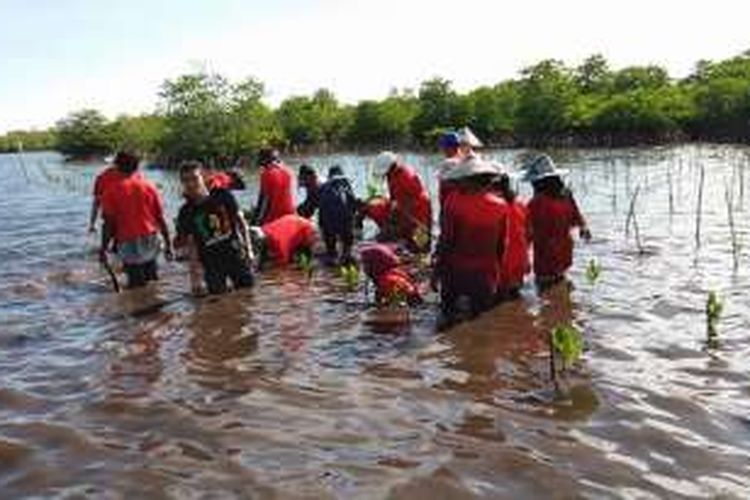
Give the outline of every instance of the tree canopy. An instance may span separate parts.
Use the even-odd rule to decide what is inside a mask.
[[[260,147],[269,145],[297,151],[390,148],[432,148],[437,135],[445,129],[469,125],[488,144],[509,146],[624,145],[682,140],[701,140],[750,142],[750,51],[722,61],[698,61],[693,72],[684,79],[673,79],[663,67],[651,64],[614,69],[602,55],[594,54],[573,67],[554,59],[544,60],[521,70],[517,78],[460,92],[447,79],[435,78],[423,82],[416,91],[395,89],[382,100],[369,99],[353,104],[342,104],[330,89],[320,89],[308,96],[289,96],[274,110],[265,103],[265,86],[253,77],[234,82],[218,74],[202,72],[187,74],[164,82],[159,93],[159,106],[154,113],[108,119],[96,110],[79,110],[60,120],[52,130],[16,131],[0,136],[0,151],[14,151],[22,143],[25,149],[57,149],[68,155],[104,154],[119,148],[133,149],[170,162],[188,158],[209,160],[250,155]]]

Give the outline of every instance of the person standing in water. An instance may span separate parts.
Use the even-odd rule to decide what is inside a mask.
[[[121,151],[116,154],[112,165],[108,166],[96,176],[93,189],[93,197],[89,221],[89,232],[93,234],[96,230],[96,223],[100,213],[101,207],[101,201],[105,191],[118,182],[125,178],[118,166],[128,162],[129,158],[127,153]]]
[[[463,297],[468,298],[471,316],[475,316],[495,305],[498,290],[501,286],[501,266],[504,256],[508,217],[506,203],[491,191],[491,183],[500,174],[494,166],[475,157],[466,161],[447,178],[456,183],[456,188],[448,196],[445,202],[441,219],[441,230],[435,257],[435,275],[440,285],[442,311],[448,324],[454,320],[459,311],[458,302]]]
[[[526,204],[520,199],[515,191],[511,188],[510,175],[503,169],[502,173],[493,184],[493,189],[506,203],[508,219],[505,243],[505,249],[501,263],[501,272],[499,296],[501,300],[517,298],[526,276],[530,271],[528,232],[528,210]]]
[[[101,200],[101,204],[104,221],[100,254],[100,260],[106,263],[106,253],[113,239],[128,279],[128,288],[144,287],[148,282],[158,280],[157,265],[157,257],[160,251],[158,234],[161,234],[165,246],[164,253],[168,261],[173,257],[169,230],[164,216],[162,199],[156,187],[143,176],[137,173],[139,157],[125,152],[117,166],[123,178],[115,186],[105,190]]]
[[[429,194],[413,167],[407,165],[395,154],[391,152],[383,152],[375,159],[375,170],[384,174],[387,181],[391,207],[390,211],[396,219],[396,236],[405,241],[412,250],[423,252],[429,251],[431,238],[432,212]]]
[[[562,178],[566,171],[557,169],[552,159],[547,155],[542,154],[532,158],[525,165],[524,179],[533,185],[534,194],[528,205],[530,238],[533,245],[533,266],[536,282],[540,287],[544,288],[563,280],[567,271],[572,265],[574,243],[570,232],[575,228],[579,228],[581,238],[587,241],[591,240],[591,234],[572,194],[563,182]]]
[[[334,166],[329,169],[328,178],[320,188],[319,203],[319,225],[326,248],[327,257],[332,264],[340,257],[341,264],[348,264],[352,262],[352,248],[354,241],[354,228],[357,209],[357,202],[350,181],[345,177],[341,166]],[[341,250],[340,256],[336,247],[340,244]]]
[[[294,203],[292,189],[293,174],[280,160],[278,152],[274,149],[262,149],[259,154],[258,163],[262,170],[260,178],[260,189],[256,206],[253,215],[253,221],[255,225],[262,225],[272,222],[281,217],[296,213]]]
[[[297,208],[297,214],[303,217],[310,219],[314,216],[319,206],[320,188],[320,184],[317,173],[313,168],[306,164],[302,164],[298,170],[298,186],[306,191],[306,198]]]
[[[181,208],[177,220],[177,234],[175,246],[189,249],[193,270],[200,261],[203,271],[203,280],[209,293],[218,294],[227,292],[227,280],[231,281],[235,289],[252,287],[254,283],[252,264],[254,257],[247,224],[235,198],[226,188],[208,188],[201,163],[196,161],[184,162],[180,168],[180,177],[186,202]],[[193,292],[199,293],[202,288],[198,283],[192,283]]]

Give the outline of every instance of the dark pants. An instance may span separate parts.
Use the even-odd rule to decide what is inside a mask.
[[[347,261],[351,259],[351,252],[354,241],[354,233],[353,226],[349,226],[345,228],[332,228],[322,227],[321,230],[326,249],[327,256],[330,258],[337,258],[339,254],[338,253],[337,245],[340,241],[341,247],[341,254],[342,260]]]
[[[461,272],[457,270],[444,272],[441,278],[441,309],[446,318],[451,319],[455,317],[461,312],[458,308],[461,297],[468,299],[469,312],[472,317],[476,316],[492,308],[496,303],[496,291],[491,283],[480,273]]]
[[[234,289],[247,288],[254,286],[254,276],[251,267],[247,260],[236,252],[229,252],[221,255],[208,258],[203,262],[204,270],[204,278],[209,293],[214,294],[220,294],[227,292],[227,280],[231,281]]]
[[[148,282],[158,280],[157,266],[156,259],[142,264],[125,264],[122,266],[127,277],[127,288],[137,288],[144,287]]]

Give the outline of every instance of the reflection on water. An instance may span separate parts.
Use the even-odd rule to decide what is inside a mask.
[[[364,290],[349,292],[333,271],[319,270],[311,281],[295,270],[264,272],[256,289],[219,298],[191,299],[183,270],[176,264],[164,265],[162,282],[150,289],[113,295],[92,254],[95,243],[86,233],[87,194],[97,166],[62,165],[56,155],[26,155],[28,183],[15,156],[0,156],[0,319],[0,490],[4,496],[172,496],[271,497],[275,496],[399,498],[748,497],[750,484],[750,382],[747,367],[749,322],[747,252],[743,245],[739,270],[733,271],[725,189],[730,190],[740,242],[748,241],[744,182],[750,153],[741,147],[695,147],[560,152],[560,162],[572,170],[571,181],[595,234],[592,244],[579,246],[570,280],[539,295],[529,285],[518,301],[507,303],[470,323],[436,334],[434,296],[405,319],[402,312],[377,313],[366,308]],[[571,322],[584,332],[587,348],[583,362],[565,375],[563,395],[554,393],[550,380],[547,335],[556,324]],[[725,301],[718,350],[706,351],[704,307],[708,290],[716,290]],[[312,159],[321,171],[333,162],[342,164],[363,193],[369,158],[338,156]],[[168,210],[174,215],[179,204],[178,185],[169,173],[148,171],[166,193]],[[640,255],[632,234],[626,238],[625,223],[634,191],[639,190],[635,211],[646,253]],[[699,250],[695,244],[697,182],[701,165],[707,173]],[[435,192],[432,158],[410,156]],[[602,277],[593,286],[584,279],[585,265],[593,258],[602,265]],[[496,157],[511,164],[519,152],[499,152]],[[245,206],[255,197],[252,189],[239,196]]]

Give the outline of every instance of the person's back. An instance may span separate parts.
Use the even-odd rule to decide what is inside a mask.
[[[423,247],[413,240],[419,228],[428,236],[428,245],[432,222],[432,214],[429,194],[415,170],[411,167],[403,164],[399,164],[390,171],[387,177],[389,191],[391,198],[396,204],[397,228],[398,236],[411,241],[418,247]]]
[[[515,293],[522,285],[525,277],[529,270],[528,221],[528,210],[524,202],[515,197],[512,201],[506,200],[508,218],[504,252],[501,267],[501,285],[507,293]]]
[[[563,195],[556,196],[545,193],[538,193],[533,197],[528,206],[529,216],[529,225],[533,243],[533,261],[534,273],[537,278],[556,277],[562,275],[572,265],[573,239],[571,233],[573,228],[582,225],[582,218],[575,204],[569,195]]]
[[[276,264],[279,265],[285,265],[291,263],[295,255],[300,249],[310,248],[314,245],[316,238],[316,233],[314,224],[309,220],[295,214],[283,216],[273,221],[262,226],[262,230],[265,236],[268,249]]]
[[[353,225],[354,217],[356,209],[356,200],[350,182],[344,177],[333,177],[325,182],[320,188],[319,197],[319,219],[322,228],[330,228],[331,231],[338,232],[350,229]]]
[[[262,224],[268,223],[287,215],[296,213],[292,193],[292,186],[293,174],[281,161],[265,166],[261,174],[260,185],[262,194],[267,198],[268,206],[264,218],[259,222]]]
[[[124,242],[157,233],[159,229],[159,221],[163,214],[162,202],[159,194],[155,186],[143,176],[135,174],[131,174],[122,179],[115,187],[107,190],[104,194],[102,200],[103,212],[107,215],[107,219],[112,222],[115,239],[119,242]]]

